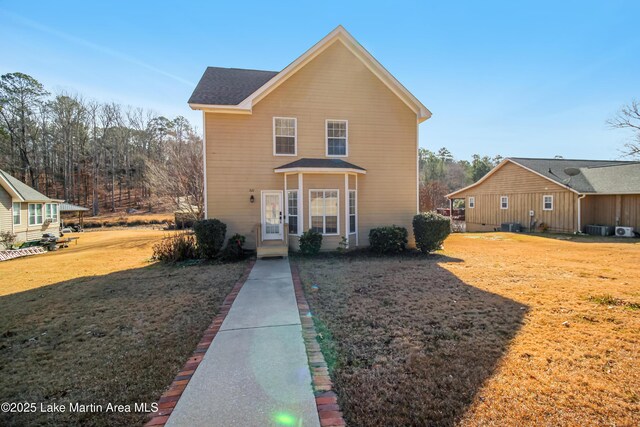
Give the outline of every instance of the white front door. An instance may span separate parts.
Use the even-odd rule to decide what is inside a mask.
[[[262,240],[282,240],[283,236],[282,191],[262,191]]]

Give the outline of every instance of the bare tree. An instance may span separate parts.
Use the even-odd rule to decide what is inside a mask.
[[[632,134],[632,140],[625,145],[625,154],[629,156],[640,157],[640,102],[636,100],[632,100],[632,102],[628,105],[623,106],[618,112],[615,117],[607,121],[607,122],[612,128],[629,130]]]

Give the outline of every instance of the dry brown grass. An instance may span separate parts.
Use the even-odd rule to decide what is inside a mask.
[[[109,402],[121,404],[148,403],[155,402],[193,351],[203,332],[217,312],[221,303],[243,271],[245,264],[171,267],[148,263],[152,244],[162,237],[162,233],[145,230],[117,230],[82,234],[79,245],[53,253],[0,263],[0,277],[12,277],[10,281],[2,280],[0,302],[0,402],[37,402],[67,404],[71,402],[105,404]],[[141,413],[117,414],[67,414],[0,414],[0,425],[141,425],[147,416]]]
[[[586,239],[580,242],[521,235],[489,233],[452,235],[446,242],[442,255],[426,258],[332,258],[298,261],[306,291],[317,321],[332,335],[332,343],[323,343],[324,350],[333,350],[336,363],[333,374],[347,421],[352,425],[638,425],[640,421],[640,310],[633,309],[640,300],[640,281],[638,277],[639,243]],[[318,283],[319,290],[311,289],[310,283]]]

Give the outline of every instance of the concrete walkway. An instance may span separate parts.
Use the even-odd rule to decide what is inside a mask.
[[[170,416],[166,426],[294,426],[299,427],[320,426],[317,409],[311,386],[311,379],[288,259],[278,260],[258,260],[235,300],[225,320]]]

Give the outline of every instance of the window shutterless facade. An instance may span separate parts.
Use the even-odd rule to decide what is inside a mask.
[[[288,231],[290,235],[299,235],[299,219],[298,209],[299,205],[298,190],[288,190],[287,193],[287,213],[288,225],[289,229]]]
[[[501,196],[500,201],[500,205],[501,209],[508,209],[508,196]]]
[[[38,204],[30,203],[28,205],[28,225],[39,225],[43,224],[43,205],[39,203]]]
[[[348,156],[348,121],[344,120],[326,120],[326,153],[327,157],[344,157]]]
[[[13,202],[12,204],[13,224],[16,225],[20,225],[21,223],[21,203],[19,202]]]
[[[50,220],[52,221],[50,222],[58,222],[58,204],[52,203],[48,203],[46,204],[45,205],[45,219]]]
[[[543,196],[543,210],[546,211],[552,211],[553,209],[553,196],[551,195],[547,195]]]
[[[309,208],[310,228],[315,231],[325,235],[335,235],[339,234],[339,190],[309,190]]]
[[[470,196],[469,199],[469,206],[467,206],[471,209],[475,208],[475,198],[474,196]]]
[[[274,155],[283,156],[295,156],[297,153],[297,118],[273,117],[273,135]]]
[[[349,234],[355,234],[357,227],[357,195],[355,190],[349,190],[349,207],[348,205],[349,211]]]

